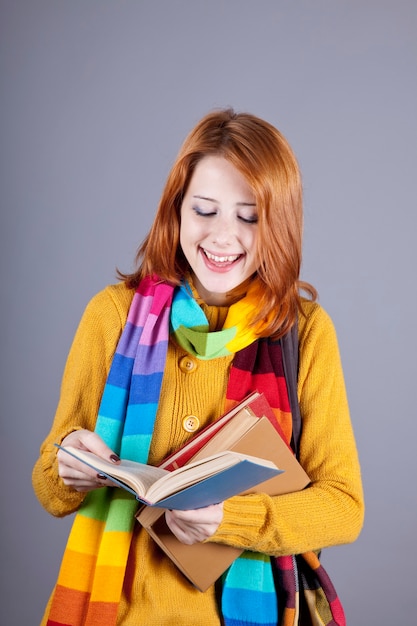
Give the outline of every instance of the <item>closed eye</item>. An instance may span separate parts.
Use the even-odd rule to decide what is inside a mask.
[[[217,215],[217,210],[204,210],[197,206],[193,206],[192,209],[196,215],[207,218]],[[242,222],[246,224],[257,224],[258,220],[258,215],[254,214],[247,217],[243,215],[237,215],[237,219]]]
[[[215,211],[205,211],[198,207],[193,207],[193,211],[197,214],[196,215],[203,217],[210,217],[217,214],[217,212]]]
[[[257,224],[258,220],[257,214],[253,216],[249,217],[238,216],[238,219],[243,222],[249,224]]]

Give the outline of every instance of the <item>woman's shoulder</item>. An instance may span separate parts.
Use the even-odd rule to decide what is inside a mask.
[[[317,334],[328,333],[335,334],[333,322],[330,316],[327,312],[318,302],[312,301],[306,298],[301,298],[301,309],[298,318],[298,331],[300,343],[302,343],[306,338],[312,334]]]
[[[115,306],[120,307],[124,309],[129,309],[135,292],[135,290],[127,287],[124,282],[119,282],[121,283],[107,285],[102,292],[98,293],[98,297],[101,293],[105,297],[113,302]]]
[[[129,288],[122,282],[119,283],[108,285],[93,296],[87,305],[85,313],[88,317],[102,318],[107,319],[114,318],[118,320],[123,327],[125,323],[134,294],[134,290]]]

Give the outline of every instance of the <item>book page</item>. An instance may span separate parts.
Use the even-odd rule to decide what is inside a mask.
[[[233,467],[242,463],[251,464],[251,473],[253,477],[260,468],[268,468],[275,473],[279,473],[278,469],[274,463],[270,461],[244,454],[228,451],[223,451],[180,468],[165,476],[152,485],[147,494],[148,500],[154,503],[165,500],[165,498],[186,490],[204,481],[213,479],[225,470],[231,470]],[[229,474],[223,478],[224,484],[227,484],[230,478]],[[250,481],[250,474],[247,479],[251,485],[256,484],[257,480]],[[207,488],[207,482],[205,482],[203,487]],[[234,494],[239,492],[234,490]]]
[[[166,497],[202,481],[202,480],[236,464],[241,460],[240,455],[229,452],[223,452],[216,454],[179,468],[161,478],[149,488],[146,496],[149,501],[156,502]]]
[[[224,450],[231,449],[236,442],[240,439],[242,435],[250,429],[259,419],[249,408],[245,408],[235,415],[233,420],[226,423],[221,430],[215,433],[209,441],[204,445],[200,449],[190,460],[193,462],[216,453],[220,446]]]
[[[145,496],[147,491],[155,481],[166,475],[169,475],[169,472],[161,468],[139,463],[124,459],[118,464],[107,461],[90,452],[78,449],[71,446],[57,446],[62,450],[84,463],[99,473],[102,473],[111,480],[123,487],[125,485],[131,488],[135,493],[141,497]]]

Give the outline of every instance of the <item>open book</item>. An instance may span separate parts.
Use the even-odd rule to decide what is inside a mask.
[[[250,490],[256,485],[282,473],[272,461],[234,451],[218,451],[172,471],[123,459],[118,465],[105,460],[92,453],[69,446],[57,446],[62,450],[105,476],[117,485],[132,493],[141,502],[149,506],[183,510],[205,507],[222,501],[244,491]]]
[[[178,467],[225,449],[268,459],[285,471],[249,489],[251,493],[265,493],[272,496],[286,494],[304,489],[311,481],[276,427],[276,418],[264,395],[254,392],[230,411],[196,435],[178,451],[171,455],[160,466],[169,468]],[[175,537],[166,524],[163,510],[144,506],[136,515],[137,519],[158,545],[170,558],[178,568],[199,590],[204,591],[218,579],[221,575],[242,552],[239,548],[211,542],[188,545],[182,543]],[[241,492],[247,493],[248,489]]]

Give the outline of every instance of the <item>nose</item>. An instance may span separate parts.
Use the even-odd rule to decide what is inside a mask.
[[[234,226],[232,222],[224,217],[218,216],[213,222],[213,230],[211,236],[212,242],[217,245],[222,247],[227,246],[234,242],[236,235]]]

